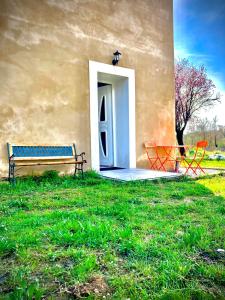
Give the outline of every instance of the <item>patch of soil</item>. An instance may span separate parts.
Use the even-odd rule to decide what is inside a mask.
[[[109,292],[109,288],[107,284],[102,276],[97,276],[93,277],[86,283],[81,284],[68,288],[67,293],[72,297],[75,299],[82,299],[87,297],[92,294],[93,294],[97,296],[101,296]]]
[[[218,251],[202,251],[201,253],[200,251],[199,257],[205,261],[210,264],[217,263],[221,263],[225,264],[225,258],[224,253],[216,252]]]
[[[184,203],[189,204],[193,202],[194,201],[190,198],[186,197],[184,200]]]
[[[147,243],[155,236],[153,234],[149,234],[144,237],[144,242]]]
[[[184,231],[180,230],[177,230],[176,233],[177,236],[183,236],[184,235]]]
[[[10,274],[11,273],[7,272],[2,274],[0,272],[0,293],[3,292],[4,292],[4,291],[6,287],[7,286],[5,286]]]

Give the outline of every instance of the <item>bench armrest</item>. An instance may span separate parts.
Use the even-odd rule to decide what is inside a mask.
[[[13,160],[15,156],[13,153],[9,158],[9,161]]]
[[[79,156],[83,162],[87,161],[84,159],[85,152],[83,152],[77,155],[76,156],[76,161],[78,161]]]

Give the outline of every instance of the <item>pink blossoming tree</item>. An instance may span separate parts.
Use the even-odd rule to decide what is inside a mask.
[[[220,95],[215,93],[215,86],[212,81],[213,80],[208,79],[205,67],[204,66],[198,67],[193,66],[188,60],[183,59],[176,62],[175,71],[175,82],[176,104],[176,131],[177,141],[179,145],[183,145],[183,134],[188,122],[191,118],[195,116],[200,109],[209,107],[213,106],[216,102],[220,101]]]

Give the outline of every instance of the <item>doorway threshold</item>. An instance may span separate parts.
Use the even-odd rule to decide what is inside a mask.
[[[125,169],[120,167],[115,167],[111,166],[113,167],[101,166],[100,169],[100,171],[107,171],[118,170]]]
[[[164,178],[168,179],[177,178],[183,175],[184,174],[173,172],[168,172],[160,171],[145,169],[129,168],[131,169],[126,169],[108,170],[100,171],[100,175],[105,178],[122,181],[130,181],[145,180],[149,180],[164,179]]]

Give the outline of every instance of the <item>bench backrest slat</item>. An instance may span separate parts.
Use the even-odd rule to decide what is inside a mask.
[[[43,157],[69,157],[74,156],[73,147],[74,146],[30,146],[14,145],[10,145],[11,147],[11,154],[15,157],[25,157],[23,158],[30,157],[38,157],[36,158]]]

